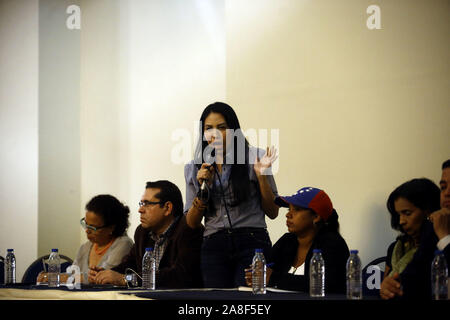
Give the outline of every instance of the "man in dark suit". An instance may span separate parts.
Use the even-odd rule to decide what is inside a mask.
[[[139,209],[141,225],[137,227],[134,237],[135,244],[120,265],[110,270],[99,270],[91,269],[89,278],[96,283],[105,284],[126,285],[125,275],[126,269],[131,269],[142,275],[142,260],[146,247],[153,247],[157,265],[156,284],[157,288],[197,288],[202,287],[202,281],[200,265],[200,252],[204,229],[202,225],[195,229],[189,227],[183,214],[183,204],[181,192],[176,185],[166,180],[152,182],[147,182],[146,188],[139,204]]]
[[[447,263],[450,264],[450,196],[450,159],[442,163],[442,174],[441,179],[439,185],[440,185],[441,193],[440,199],[441,209],[431,214],[430,219],[433,223],[434,230],[439,240],[437,246],[439,250],[443,251],[446,257]]]

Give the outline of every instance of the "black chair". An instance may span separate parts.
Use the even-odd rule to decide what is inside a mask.
[[[4,284],[4,259],[1,255],[0,258],[0,284]]]
[[[362,271],[362,280],[363,296],[379,296],[379,288],[373,287],[372,288],[374,280],[376,284],[379,280],[380,285],[384,275],[386,256],[380,257],[372,261],[365,266]],[[370,277],[372,277],[369,282],[370,288],[368,286],[368,281]],[[379,276],[379,279],[375,279],[373,278]],[[372,266],[376,268],[368,268]]]
[[[24,274],[22,278],[22,283],[26,283],[35,284],[38,274],[42,271],[44,271],[44,262],[45,264],[45,270],[48,271],[48,261],[49,255],[45,255],[35,260],[27,269]],[[65,272],[68,266],[72,265],[73,260],[64,255],[60,254],[61,264],[61,272]]]

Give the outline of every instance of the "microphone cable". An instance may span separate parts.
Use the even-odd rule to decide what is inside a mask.
[[[225,208],[228,220],[230,226],[229,230],[233,231],[233,227],[231,221],[230,215],[228,210],[226,202],[225,197],[223,186],[221,180],[220,175],[218,171],[216,163],[214,163],[212,164],[214,168],[218,178],[221,191],[221,198],[223,201]]]

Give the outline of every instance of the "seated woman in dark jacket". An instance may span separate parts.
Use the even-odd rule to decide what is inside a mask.
[[[276,287],[280,289],[309,292],[309,265],[312,257],[313,249],[321,249],[325,264],[325,293],[346,293],[346,263],[349,256],[349,250],[345,241],[339,233],[338,216],[328,195],[322,190],[315,188],[308,187],[298,190],[296,194],[286,197],[277,197],[274,202],[279,206],[290,208],[286,216],[286,222],[289,233],[284,234],[275,244],[267,261],[273,263],[273,268],[267,268],[267,282],[269,287]],[[247,284],[251,285],[251,273],[246,272]]]
[[[431,284],[430,280],[431,264],[438,240],[431,223],[428,219],[429,215],[440,208],[440,191],[438,186],[428,179],[422,178],[409,181],[396,188],[390,195],[387,202],[387,208],[391,215],[391,225],[393,229],[400,231],[400,235],[395,242],[390,245],[388,249],[384,278],[380,288],[380,296],[384,299],[389,299],[397,297],[410,298],[431,298]]]

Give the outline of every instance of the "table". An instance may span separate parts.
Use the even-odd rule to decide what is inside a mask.
[[[306,293],[268,288],[266,295],[254,295],[249,288],[243,287],[227,289],[219,288],[172,289],[150,290],[135,288],[128,289],[111,285],[82,285],[81,290],[71,289],[66,287],[54,288],[48,288],[48,286],[24,284],[17,284],[13,285],[0,285],[0,300],[28,299],[49,300],[198,300],[202,301],[207,300],[294,300],[346,300],[346,296],[337,294],[329,294],[322,298],[312,298]]]
[[[40,310],[44,312],[51,308],[59,308],[63,313],[76,312],[79,316],[97,314],[107,318],[111,317],[118,318],[118,313],[123,313],[124,317],[137,317],[141,314],[151,313],[162,314],[165,320],[174,319],[278,319],[287,312],[292,315],[302,315],[312,312],[316,313],[331,312],[334,317],[348,315],[349,309],[354,313],[383,317],[389,310],[389,314],[397,312],[402,316],[410,314],[411,318],[420,309],[424,308],[438,312],[448,312],[450,305],[449,301],[424,301],[411,303],[411,301],[384,301],[376,297],[367,297],[363,300],[346,300],[345,295],[334,295],[330,294],[321,299],[310,298],[308,293],[269,289],[266,295],[253,295],[249,288],[216,289],[212,288],[195,289],[159,290],[152,291],[139,289],[127,289],[123,287],[105,286],[83,286],[81,290],[70,290],[66,288],[55,289],[41,286],[19,284],[10,286],[0,285],[0,307],[11,308],[19,312]]]

